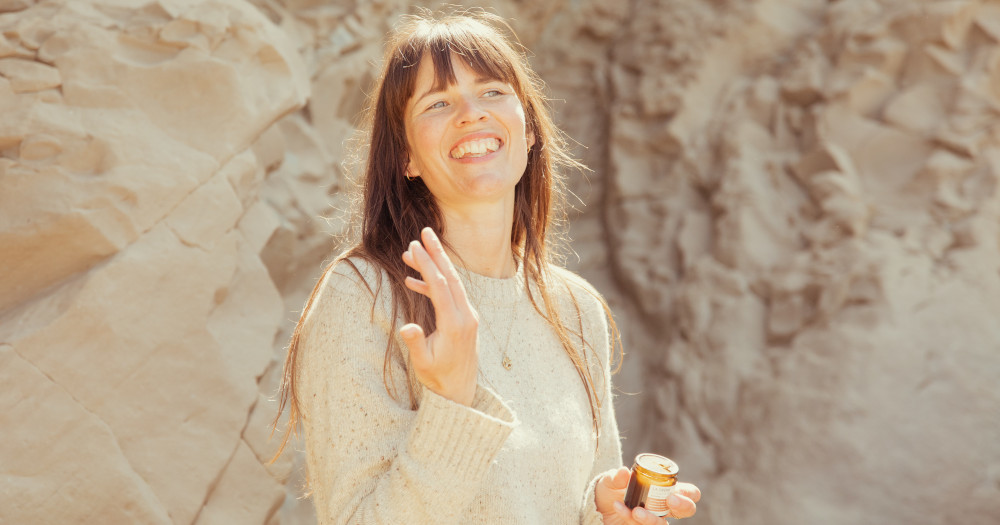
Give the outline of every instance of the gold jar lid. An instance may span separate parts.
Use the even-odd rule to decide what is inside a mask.
[[[680,469],[675,462],[666,457],[650,453],[643,453],[635,457],[635,469],[653,480],[662,482],[669,481],[676,482],[676,477]]]

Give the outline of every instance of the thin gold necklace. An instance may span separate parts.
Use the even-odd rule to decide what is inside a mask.
[[[506,337],[503,345],[499,346],[499,340],[488,323],[485,324],[486,329],[494,343],[500,348],[501,354],[501,364],[505,370],[509,371],[513,368],[513,363],[508,353],[509,342],[512,334],[513,326],[516,321],[517,313],[521,298],[517,297],[514,303],[514,311],[512,314],[512,318],[508,326]],[[474,301],[477,311],[482,312],[482,290],[476,288],[476,298]],[[467,275],[466,277],[469,283],[473,284],[471,277]],[[467,269],[462,268],[463,271],[471,273]]]
[[[503,345],[499,347],[502,353],[502,359],[501,363],[504,369],[511,371],[513,364],[508,354],[508,348],[513,326],[516,321],[516,314],[520,300],[515,300],[514,311],[512,314],[512,318],[509,324],[506,337]],[[490,327],[489,322],[486,325],[487,332],[489,333],[495,344],[499,345],[499,341]]]

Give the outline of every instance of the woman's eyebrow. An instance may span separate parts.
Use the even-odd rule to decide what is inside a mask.
[[[443,91],[445,86],[442,84],[435,83],[425,92],[416,99],[418,101],[429,96],[433,94],[439,93]]]
[[[499,78],[482,76],[477,78],[475,82],[478,84],[483,84],[495,82],[502,83],[506,84],[506,82]]]
[[[434,85],[414,100],[419,101],[427,97],[445,91],[445,85]],[[505,83],[500,79],[491,77],[481,76],[475,79],[475,84],[485,84],[493,82]]]

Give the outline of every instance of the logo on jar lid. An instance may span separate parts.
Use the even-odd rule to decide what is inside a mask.
[[[635,464],[652,473],[667,476],[676,476],[679,470],[677,464],[668,458],[656,454],[648,453],[644,453],[637,456],[635,460]]]

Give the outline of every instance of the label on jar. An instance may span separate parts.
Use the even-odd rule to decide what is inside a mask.
[[[667,498],[674,492],[675,486],[666,486],[650,485],[645,500],[644,506],[646,510],[659,517],[663,517],[669,513],[669,507],[667,503]]]

